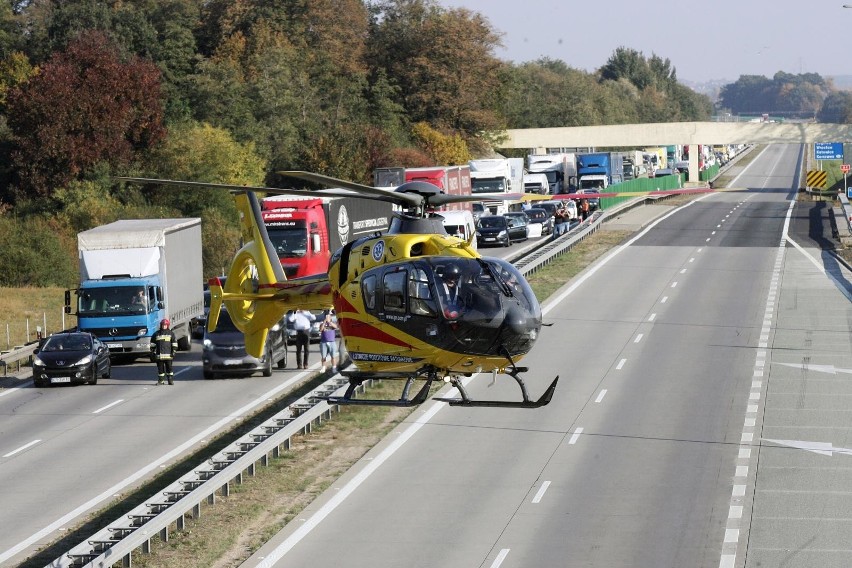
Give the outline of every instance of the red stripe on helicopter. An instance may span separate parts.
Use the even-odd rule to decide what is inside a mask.
[[[357,313],[356,308],[343,297],[339,295],[334,302],[336,313],[337,311],[338,315],[349,313]]]
[[[339,322],[342,336],[349,338],[358,338],[370,340],[411,349],[411,345],[371,325],[342,315],[338,313]]]

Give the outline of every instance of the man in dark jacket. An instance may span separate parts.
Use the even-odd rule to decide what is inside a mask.
[[[163,319],[160,324],[160,329],[153,334],[151,338],[151,349],[154,355],[156,361],[158,373],[158,385],[163,385],[167,379],[169,385],[173,385],[173,379],[174,375],[172,366],[174,355],[178,348],[177,338],[170,328],[170,321],[167,319]]]

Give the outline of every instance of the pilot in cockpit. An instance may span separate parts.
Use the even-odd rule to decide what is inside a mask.
[[[446,317],[451,318],[457,318],[464,307],[463,293],[461,281],[461,269],[454,263],[448,263],[437,268],[436,273],[438,280],[437,284],[444,301],[445,308],[444,312]]]

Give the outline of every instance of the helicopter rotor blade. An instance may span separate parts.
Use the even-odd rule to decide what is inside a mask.
[[[188,181],[164,179],[116,176],[111,179],[149,185],[171,185],[198,188],[225,189],[233,191],[245,191],[262,192],[286,195],[309,196],[315,196],[316,192],[309,190],[286,189],[258,186],[254,186]]]
[[[431,206],[439,206],[450,203],[469,202],[477,202],[486,199],[490,201],[494,200],[501,201],[518,201],[522,199],[522,194],[506,194],[495,196],[490,195],[486,197],[482,195],[461,195],[440,194],[428,197],[428,204]]]
[[[341,179],[305,171],[278,171],[277,174],[319,184],[331,188],[343,188],[358,193],[362,197],[367,197],[391,201],[395,202],[405,207],[421,207],[424,203],[424,198],[419,195],[407,193],[397,193]],[[316,190],[324,194],[330,190]]]

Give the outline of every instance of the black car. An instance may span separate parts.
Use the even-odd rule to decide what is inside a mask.
[[[528,228],[529,220],[525,213],[521,211],[516,211],[503,214],[510,220],[510,229],[509,233],[512,240],[525,241],[528,237]]]
[[[99,377],[109,378],[111,374],[111,366],[108,347],[95,336],[87,332],[67,332],[51,335],[35,351],[33,362],[33,379],[36,387],[44,387],[55,384],[96,384]]]
[[[522,226],[519,231],[518,226],[511,222],[509,218],[503,215],[485,215],[480,218],[477,227],[476,235],[477,237],[477,246],[492,245],[510,246],[513,240],[522,240],[526,239],[526,227]],[[522,230],[523,236],[519,235]]]
[[[212,379],[217,376],[248,376],[256,372],[262,372],[263,376],[271,377],[273,364],[283,369],[287,364],[287,345],[283,320],[269,329],[266,344],[266,353],[259,359],[247,354],[244,334],[236,328],[227,311],[223,309],[220,313],[215,332],[204,331],[202,354],[203,375],[205,379]]]
[[[554,219],[553,215],[543,208],[537,207],[532,207],[524,212],[529,220],[529,224],[540,224],[542,228],[540,233],[544,235],[553,233],[554,223]]]

